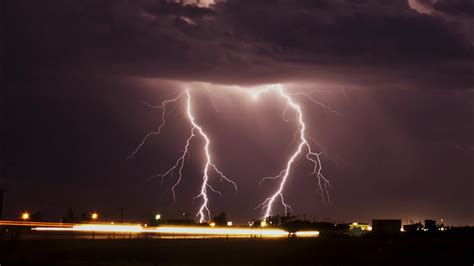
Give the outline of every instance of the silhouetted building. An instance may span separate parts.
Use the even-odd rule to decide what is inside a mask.
[[[423,225],[420,223],[416,223],[412,224],[404,225],[403,228],[405,232],[410,233],[418,232],[423,230]]]
[[[375,219],[373,220],[372,221],[372,229],[374,233],[387,234],[391,234],[400,233],[402,227],[401,226],[401,220],[399,219]]]
[[[425,227],[426,231],[432,232],[437,231],[437,227],[436,222],[435,220],[426,220],[424,221],[425,223]]]

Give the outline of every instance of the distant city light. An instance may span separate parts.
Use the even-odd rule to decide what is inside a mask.
[[[266,221],[262,221],[261,223],[261,227],[265,227],[268,226],[267,222]]]
[[[351,231],[355,232],[356,231],[372,231],[372,227],[369,225],[365,223],[362,223],[354,222],[349,226]]]
[[[155,220],[160,220],[161,218],[161,214],[156,214],[155,216]]]
[[[23,214],[22,212],[21,219],[25,220],[29,220],[30,218],[30,214],[28,212],[24,212]]]
[[[94,212],[94,214],[93,212],[91,216],[92,220],[97,220],[99,216],[98,213]]]
[[[228,221],[227,224],[227,226],[232,226],[234,224],[230,221]]]
[[[209,225],[212,227],[215,227],[216,224],[213,222],[212,221]]]

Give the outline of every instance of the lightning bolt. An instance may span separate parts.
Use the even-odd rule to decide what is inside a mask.
[[[209,184],[209,176],[210,168],[216,172],[222,179],[232,184],[237,191],[237,186],[235,182],[223,174],[223,172],[219,170],[213,162],[210,152],[209,153],[210,140],[208,136],[204,131],[202,127],[197,123],[192,112],[191,97],[189,90],[185,90],[187,98],[187,115],[189,120],[193,127],[191,131],[197,130],[197,131],[205,141],[204,150],[205,157],[206,159],[203,171],[202,183],[200,192],[195,198],[202,198],[202,203],[199,209],[197,216],[199,216],[199,222],[201,223],[206,222],[210,220],[209,199],[207,192],[208,188],[214,192],[221,194]]]
[[[285,101],[286,105],[283,111],[282,117],[285,122],[290,122],[295,121],[298,126],[298,130],[294,134],[292,143],[297,142],[296,150],[291,154],[286,163],[286,167],[280,171],[278,175],[265,177],[261,179],[260,184],[267,180],[279,180],[278,189],[257,206],[257,208],[262,208],[264,213],[264,219],[272,215],[275,202],[279,199],[287,214],[291,209],[291,206],[285,202],[284,192],[285,186],[292,173],[295,163],[299,157],[304,155],[306,160],[313,164],[313,168],[310,175],[314,175],[317,179],[317,184],[323,200],[330,202],[328,189],[330,186],[328,179],[323,175],[322,170],[321,158],[323,151],[319,152],[315,152],[308,139],[312,139],[306,132],[306,124],[304,120],[303,112],[298,102],[294,98],[300,96],[304,96],[314,103],[331,112],[338,114],[338,113],[326,105],[318,101],[306,93],[300,92],[290,92],[284,89],[283,85],[271,85],[259,90],[251,91],[253,99],[257,99],[262,94],[269,92],[274,92]],[[209,136],[197,121],[192,107],[192,97],[189,90],[185,89],[174,98],[162,101],[160,105],[154,105],[144,102],[147,106],[161,110],[161,119],[157,130],[147,134],[129,156],[128,158],[133,158],[152,136],[156,136],[160,134],[162,129],[166,124],[166,113],[168,105],[179,101],[185,98],[186,110],[186,115],[191,127],[182,152],[173,165],[163,173],[155,175],[161,177],[163,182],[164,178],[177,172],[177,178],[171,188],[174,203],[176,199],[176,195],[175,191],[183,179],[183,171],[186,158],[189,156],[191,143],[194,138],[198,136],[205,142],[202,150],[205,160],[202,172],[202,181],[199,192],[193,199],[193,201],[197,199],[203,200],[196,215],[201,223],[210,221],[211,213],[209,207],[209,190],[221,196],[223,194],[214,188],[211,184],[210,180],[213,174],[219,176],[221,181],[225,181],[233,185],[236,192],[237,186],[236,182],[226,176],[216,165],[211,154],[210,149],[211,141]],[[286,114],[291,109],[295,114],[295,119],[287,119]]]
[[[131,159],[135,157],[135,156],[139,151],[145,144],[150,137],[160,135],[162,129],[166,124],[166,108],[168,104],[177,102],[184,94],[184,92],[183,92],[179,94],[179,95],[172,99],[168,99],[164,100],[161,104],[156,106],[148,103],[146,102],[141,102],[151,108],[157,109],[161,109],[162,110],[160,123],[156,131],[152,131],[148,133],[134,150],[128,157],[128,159]]]
[[[173,175],[176,170],[178,170],[178,176],[171,188],[173,198],[173,202],[175,202],[176,198],[175,190],[182,180],[185,160],[189,153],[189,148],[193,139],[197,134],[202,137],[205,143],[203,148],[203,152],[205,157],[205,163],[202,172],[203,174],[201,188],[199,194],[192,199],[203,199],[196,216],[199,216],[199,222],[201,223],[210,221],[211,213],[209,207],[209,202],[208,189],[217,194],[222,196],[222,193],[211,186],[210,182],[210,175],[212,171],[219,176],[221,181],[224,180],[232,185],[237,192],[237,186],[236,182],[229,178],[217,167],[212,158],[210,151],[210,144],[211,142],[209,137],[195,119],[194,113],[193,115],[191,94],[188,89],[186,89],[174,98],[165,100],[159,105],[155,106],[145,102],[146,105],[152,108],[161,109],[161,121],[156,131],[152,131],[145,136],[140,143],[128,157],[129,159],[134,157],[145,144],[150,137],[159,135],[162,129],[166,124],[166,108],[168,104],[178,102],[181,98],[186,97],[186,114],[191,126],[190,133],[187,139],[182,153],[171,167],[166,171],[157,175],[163,179],[169,175]]]
[[[306,94],[301,92],[293,93],[285,91],[282,85],[274,85],[272,86],[268,86],[263,89],[252,92],[252,97],[257,100],[261,93],[262,94],[271,91],[275,91],[287,104],[284,110],[283,116],[284,118],[288,108],[291,108],[296,114],[296,121],[298,125],[297,137],[298,143],[297,147],[286,163],[286,167],[277,175],[263,178],[260,182],[261,183],[267,180],[272,180],[281,179],[277,190],[256,207],[258,208],[262,208],[264,213],[263,219],[265,219],[272,215],[273,211],[273,206],[276,200],[280,198],[280,202],[283,206],[286,214],[291,208],[291,206],[285,202],[283,191],[293,168],[293,165],[300,155],[304,155],[306,159],[313,164],[313,171],[309,174],[316,176],[319,190],[321,191],[321,198],[329,200],[328,188],[330,184],[328,180],[322,173],[321,154],[314,151],[307,139],[306,131],[306,127],[302,110],[299,104],[294,100],[292,96],[302,95],[308,98],[315,103],[332,112],[336,112],[329,107],[323,104]]]

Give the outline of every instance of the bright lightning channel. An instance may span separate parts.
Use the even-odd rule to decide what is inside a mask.
[[[169,175],[173,175],[175,170],[178,169],[178,176],[176,181],[171,188],[173,198],[173,202],[175,202],[176,198],[175,188],[180,184],[183,176],[182,172],[184,167],[185,158],[189,155],[189,149],[192,139],[198,134],[202,137],[205,143],[203,148],[203,152],[205,156],[205,162],[203,170],[203,174],[201,188],[199,194],[193,198],[196,199],[202,199],[202,203],[196,215],[199,216],[199,223],[209,222],[211,217],[209,206],[209,202],[208,189],[222,196],[221,192],[213,188],[209,182],[210,172],[213,170],[221,179],[231,183],[237,192],[237,186],[236,182],[229,178],[219,169],[218,169],[213,160],[209,149],[211,141],[209,137],[198,123],[195,118],[192,108],[191,92],[187,89],[174,98],[165,100],[160,105],[154,106],[147,103],[144,103],[150,107],[160,109],[162,110],[161,118],[161,122],[157,130],[148,133],[128,158],[133,158],[136,154],[151,136],[156,136],[160,134],[162,129],[166,124],[166,108],[168,104],[176,102],[186,96],[186,114],[191,125],[191,129],[182,153],[175,162],[173,166],[163,173],[156,175],[162,177],[162,179]]]
[[[252,97],[256,100],[262,94],[271,91],[275,92],[286,102],[287,106],[285,107],[283,117],[289,107],[296,112],[296,118],[298,125],[299,142],[295,151],[289,158],[284,169],[277,175],[263,178],[260,183],[269,179],[281,179],[277,190],[256,207],[258,208],[262,208],[264,213],[263,219],[267,218],[273,214],[273,206],[275,201],[279,199],[284,208],[286,214],[291,210],[291,206],[286,203],[283,192],[286,184],[291,174],[291,171],[295,162],[300,155],[304,154],[306,159],[314,164],[311,174],[317,177],[318,186],[323,199],[329,201],[328,187],[330,187],[329,181],[322,173],[322,166],[320,157],[322,153],[313,152],[313,149],[307,139],[306,130],[306,125],[304,121],[303,112],[299,104],[294,100],[292,96],[302,95],[309,98],[312,101],[333,112],[329,107],[317,101],[308,95],[302,92],[292,93],[286,91],[282,85],[272,85],[256,91],[252,91]]]
[[[215,192],[220,193],[212,187],[209,183],[209,168],[211,168],[223,179],[233,185],[235,190],[237,190],[237,186],[235,182],[224,175],[222,171],[219,170],[213,162],[210,152],[209,153],[210,139],[204,131],[202,127],[197,123],[195,119],[192,111],[191,100],[191,95],[189,90],[185,90],[187,98],[186,102],[187,104],[187,115],[191,124],[193,125],[192,131],[197,130],[202,137],[205,141],[204,151],[206,160],[205,165],[203,171],[203,181],[201,187],[201,192],[194,198],[201,198],[203,201],[202,205],[200,206],[198,214],[200,223],[206,222],[210,220],[210,211],[208,206],[209,200],[207,193],[208,188]]]

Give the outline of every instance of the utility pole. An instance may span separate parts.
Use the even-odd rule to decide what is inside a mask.
[[[8,103],[9,89],[8,91],[10,85],[7,71],[6,64],[0,64],[0,84],[2,84],[4,88],[0,97],[2,99],[0,102],[0,122],[2,125],[6,125],[6,127],[2,127],[0,134],[2,138],[0,146],[0,167],[0,178],[5,178],[7,173],[6,167],[7,163],[6,161],[7,149],[8,130],[10,125],[8,122]],[[7,1],[1,1],[0,9],[1,15],[1,25],[0,31],[3,36],[8,36],[7,31]],[[0,60],[8,62],[6,52],[8,49],[8,37],[0,43]],[[0,187],[0,219],[4,218],[3,217],[3,206],[4,194],[6,190],[2,187]]]
[[[0,188],[0,220],[3,219],[3,208],[4,194],[5,190],[2,186],[2,188]]]

